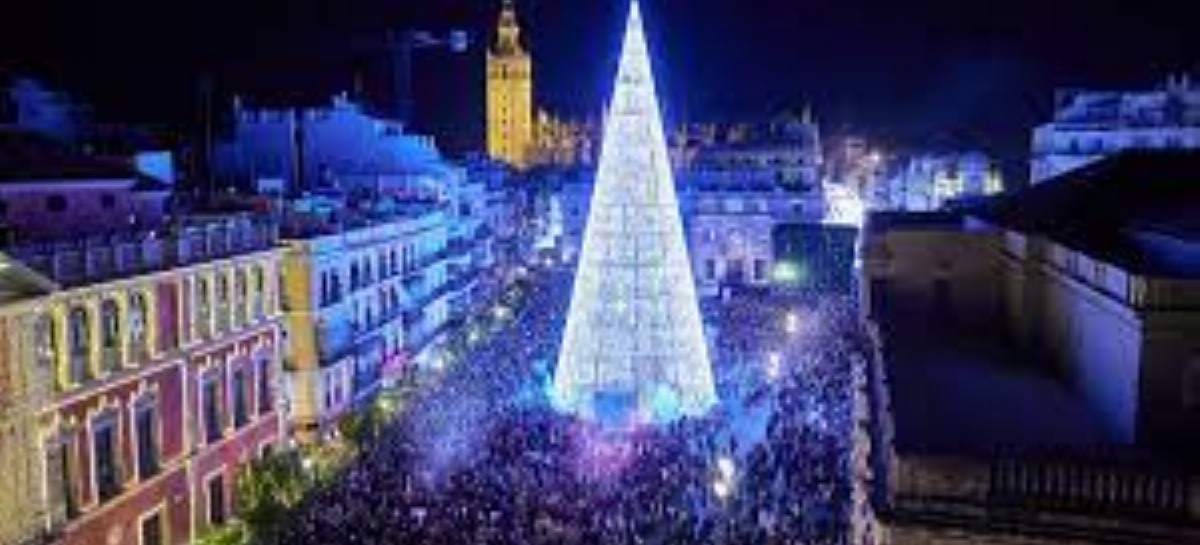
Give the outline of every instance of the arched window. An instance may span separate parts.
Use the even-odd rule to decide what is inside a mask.
[[[244,270],[239,268],[234,271],[234,292],[233,311],[236,324],[244,324],[247,320],[248,315],[249,291],[249,284]]]
[[[259,319],[265,316],[267,291],[267,285],[266,276],[263,267],[256,265],[253,269],[253,278],[254,286],[252,307],[253,317]]]
[[[53,366],[58,349],[58,343],[56,321],[52,314],[47,313],[37,317],[34,323],[33,332],[35,351],[35,360],[38,366],[44,368]]]
[[[130,357],[135,360],[142,361],[149,359],[148,308],[145,295],[136,291],[130,294],[127,319],[131,352]]]
[[[229,329],[230,313],[230,292],[228,276],[224,271],[217,273],[215,285],[216,286],[215,305],[216,326],[219,331],[225,331]]]
[[[208,281],[202,277],[197,277],[195,281],[195,324],[198,334],[203,337],[209,336],[211,332],[211,321],[212,317],[211,298]]]
[[[120,367],[122,360],[121,318],[118,304],[113,300],[109,299],[102,302],[100,309],[101,327],[101,358],[102,368],[107,372],[115,371]]]
[[[68,330],[69,356],[68,378],[71,384],[80,384],[86,379],[89,367],[90,347],[90,328],[88,311],[84,307],[80,306],[71,309],[68,315]]]
[[[331,271],[331,303],[338,303],[342,298],[342,286],[340,280],[340,274],[337,270]]]
[[[350,275],[350,290],[356,290],[361,284],[360,271],[357,262],[351,264]]]

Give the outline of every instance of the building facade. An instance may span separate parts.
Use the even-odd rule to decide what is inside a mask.
[[[827,214],[827,204],[821,179],[822,159],[818,126],[806,115],[803,119],[783,117],[768,123],[731,125],[726,127],[702,126],[689,128],[676,136],[675,160],[683,188],[681,197],[695,278],[701,295],[714,296],[724,287],[768,287],[774,283],[776,264],[775,232],[783,224],[819,224]]]
[[[307,443],[329,436],[342,416],[372,400],[380,388],[397,381],[406,370],[433,356],[433,343],[450,318],[448,247],[448,224],[440,207],[411,206],[387,219],[323,234],[290,233],[284,260],[284,285],[286,321],[289,340],[287,361],[292,427],[298,439]]]
[[[54,290],[54,285],[6,256],[0,259],[3,264],[0,280],[5,288],[0,311],[0,453],[0,485],[5,492],[0,498],[0,543],[15,544],[33,543],[45,533],[45,504],[32,500],[41,497],[44,484],[44,465],[39,442],[38,417],[50,394],[49,385],[39,381],[34,369],[23,356],[28,350],[28,336],[23,328],[26,314],[33,308],[30,304]]]
[[[231,136],[218,145],[215,154],[217,175],[230,185],[255,188],[262,182],[281,187],[287,195],[297,195],[307,192],[333,189],[352,190],[365,183],[371,189],[384,178],[390,183],[407,183],[436,175],[445,163],[432,138],[406,132],[402,123],[373,117],[360,104],[343,95],[336,95],[328,106],[309,108],[247,108],[236,100],[233,113],[235,122]]]
[[[935,211],[954,201],[991,196],[1001,193],[1004,189],[1003,181],[998,166],[981,152],[971,151],[958,153],[921,154],[906,158],[892,174],[881,179],[867,196],[868,206],[871,210]]]
[[[52,279],[60,287],[27,303],[12,331],[19,335],[17,359],[30,369],[31,382],[44,390],[44,400],[37,409],[37,452],[45,477],[38,494],[30,498],[42,512],[44,535],[60,543],[162,544],[190,542],[210,527],[221,525],[233,515],[236,484],[241,467],[277,447],[281,441],[280,346],[277,279],[280,256],[274,227],[243,217],[196,219],[165,234],[151,233],[13,249],[13,256]]]
[[[865,242],[861,285],[862,307],[877,334],[881,353],[871,368],[875,406],[874,469],[877,477],[876,508],[893,543],[1133,543],[1190,542],[1200,538],[1200,469],[1194,463],[1200,448],[1192,432],[1200,422],[1200,268],[1191,210],[1200,197],[1185,181],[1200,178],[1196,157],[1124,157],[1110,159],[974,212],[874,217]],[[938,343],[928,342],[929,331],[939,331]]]
[[[486,97],[487,148],[490,157],[520,169],[530,166],[535,144],[535,127],[533,95],[533,70],[531,57],[521,42],[521,30],[512,0],[505,0],[500,17],[494,46],[487,54]]]
[[[1118,91],[1062,90],[1057,93],[1053,120],[1034,129],[1032,137],[1031,182],[1038,183],[1126,150],[1179,150],[1200,148],[1200,90],[1187,75],[1169,78],[1163,87],[1154,90],[1126,92]]]

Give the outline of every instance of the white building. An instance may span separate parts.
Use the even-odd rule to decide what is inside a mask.
[[[1004,187],[998,166],[985,154],[975,151],[957,153],[918,154],[905,159],[892,175],[881,180],[869,195],[869,207],[876,210],[917,211],[935,211],[955,200],[995,195],[1003,191]]]
[[[371,221],[330,222],[330,218],[346,214],[320,202],[309,202],[304,211],[291,218],[286,231],[284,267],[285,307],[289,345],[287,357],[292,423],[301,441],[326,436],[344,413],[374,398],[379,388],[397,380],[406,370],[438,357],[436,344],[451,315],[452,281],[449,256],[449,225],[443,209],[434,203],[407,204]]]
[[[439,177],[446,169],[446,164],[431,137],[407,133],[402,123],[371,117],[356,103],[338,94],[327,107],[303,109],[245,109],[239,99],[234,106],[235,125],[231,137],[218,146],[215,154],[216,170],[220,177],[232,183],[251,184],[262,179],[285,179],[288,192],[294,194],[309,190],[367,183],[378,183],[382,180],[395,183]]]
[[[1057,93],[1055,111],[1052,121],[1036,128],[1032,138],[1031,181],[1037,183],[1125,150],[1200,149],[1200,90],[1186,75],[1178,78],[1170,77],[1162,88],[1145,91],[1116,91],[1062,90]]]

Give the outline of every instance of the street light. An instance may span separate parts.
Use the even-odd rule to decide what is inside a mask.
[[[781,361],[781,355],[777,352],[771,352],[768,356],[768,364],[766,370],[767,377],[773,381],[778,377],[780,371]]]

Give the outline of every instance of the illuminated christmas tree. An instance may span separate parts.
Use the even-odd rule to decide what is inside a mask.
[[[662,123],[639,6],[635,0],[630,11],[616,83],[605,127],[602,151],[564,338],[554,378],[554,395],[560,407],[588,419],[648,422],[704,413],[717,401]]]

